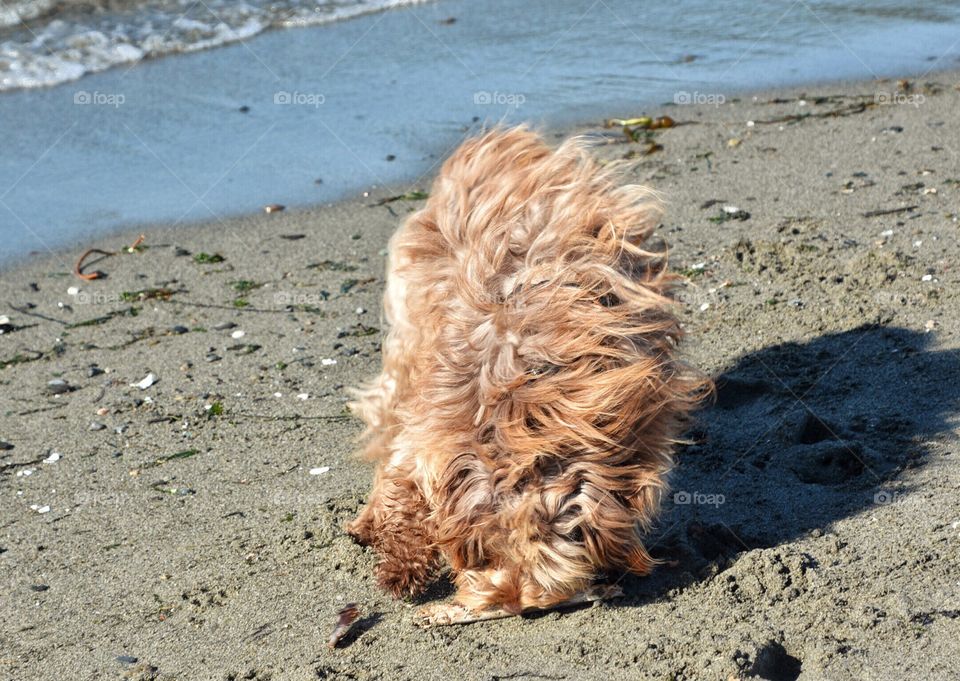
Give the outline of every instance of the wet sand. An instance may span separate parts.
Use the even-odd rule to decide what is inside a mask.
[[[0,273],[0,418],[0,679],[147,679],[811,679],[952,678],[960,651],[960,511],[957,428],[960,399],[960,245],[960,140],[958,75],[947,73],[916,83],[879,82],[820,86],[732,99],[718,106],[660,107],[644,113],[672,116],[680,125],[655,134],[656,152],[601,124],[547,133],[553,140],[586,131],[601,159],[632,158],[631,179],[661,190],[670,204],[659,234],[672,246],[672,266],[690,278],[681,296],[689,358],[719,379],[717,402],[703,411],[679,457],[672,490],[649,545],[666,564],[648,578],[614,575],[626,596],[598,607],[426,631],[414,627],[414,606],[452,594],[444,582],[415,604],[392,601],[374,587],[371,552],[354,544],[340,529],[364,501],[372,471],[351,457],[360,424],[345,412],[345,388],[378,371],[385,246],[398,221],[422,203],[410,196],[377,205],[383,199],[430,187],[428,181],[313,210],[264,213],[179,230],[147,225],[142,250],[123,252],[137,234],[119,235],[88,245],[119,252],[92,265],[109,276],[86,283],[70,273],[81,248],[34,259]],[[325,647],[338,608],[356,601],[364,612],[357,627],[334,651]]]

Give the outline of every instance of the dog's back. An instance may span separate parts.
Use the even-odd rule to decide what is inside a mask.
[[[494,131],[465,143],[444,165],[425,208],[409,218],[392,240],[385,306],[391,329],[384,345],[384,381],[391,390],[377,392],[360,410],[379,437],[370,456],[381,461],[378,485],[412,485],[406,508],[419,507],[425,552],[439,551],[455,572],[460,603],[474,608],[497,605],[516,610],[553,605],[586,586],[599,569],[614,567],[645,573],[653,566],[638,534],[655,515],[681,421],[700,399],[706,382],[674,357],[682,332],[671,310],[670,291],[674,278],[666,273],[664,255],[642,249],[659,217],[659,205],[645,188],[617,186],[614,172],[601,169],[574,140],[553,151],[536,134],[521,128]],[[386,564],[391,561],[390,539],[378,546]],[[434,556],[424,568],[424,582],[440,557]]]

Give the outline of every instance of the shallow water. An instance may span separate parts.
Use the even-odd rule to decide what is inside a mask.
[[[240,43],[121,66],[62,85],[0,93],[0,259],[9,259],[145,221],[186,222],[248,212],[274,202],[293,206],[328,201],[373,185],[393,184],[427,174],[478,120],[562,123],[662,109],[661,103],[722,102],[736,91],[803,82],[927,72],[957,66],[960,7],[950,2],[767,2],[741,9],[745,3],[693,0],[643,5],[629,0],[565,1],[520,3],[497,0],[439,0],[309,28],[268,31]]]

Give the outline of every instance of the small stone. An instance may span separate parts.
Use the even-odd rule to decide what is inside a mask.
[[[93,431],[100,431],[106,429],[105,425],[99,422],[93,421],[89,426],[88,430]]]
[[[80,290],[77,286],[72,286],[67,289],[67,294],[71,296],[76,296],[79,294]]]
[[[205,356],[205,361],[209,363],[220,361],[222,358],[214,353],[210,353]]]
[[[10,319],[8,316],[4,315],[0,315],[0,325],[9,325],[10,323]]]
[[[86,373],[88,378],[93,378],[104,373],[104,370],[94,364],[89,366]]]
[[[49,464],[55,463],[60,460],[62,455],[58,452],[53,451],[44,459],[42,463]]]
[[[70,392],[72,389],[70,385],[64,379],[53,379],[47,383],[47,391],[54,395],[64,394]]]
[[[926,321],[924,327],[926,332],[932,331],[939,325],[937,321],[932,319]]]
[[[176,325],[170,328],[170,332],[175,335],[180,335],[188,333],[189,331],[188,327],[180,325]]]
[[[14,445],[8,442],[4,441],[0,441],[0,451],[8,451],[14,449]]]
[[[361,315],[366,313],[366,309],[362,307],[357,307],[355,311],[356,315]]]
[[[181,247],[177,247],[174,252],[175,257],[186,257],[191,255],[191,251]]]
[[[239,329],[237,330],[236,330],[231,333],[231,337],[234,339],[239,339],[245,336],[245,331]]]
[[[226,321],[228,322],[217,323],[212,329],[219,331],[228,330],[236,327],[238,325],[234,322]]]
[[[96,413],[100,416],[104,416],[110,413],[110,412],[109,408],[103,407],[97,409]]]
[[[126,655],[120,655],[115,658],[118,663],[125,665],[129,665],[134,664],[138,662],[138,658],[134,656]]]
[[[35,584],[30,586],[30,590],[36,592],[41,593],[46,591],[50,589],[49,585],[43,584]]]
[[[930,274],[926,274],[921,277],[921,281],[926,282],[932,281],[934,275]]]
[[[297,395],[297,398],[303,401],[305,401],[309,399],[309,393],[301,393]]]
[[[324,466],[322,467],[318,467],[310,469],[309,474],[312,475],[320,475],[326,473],[330,470],[330,466]]]
[[[180,365],[179,369],[181,372],[185,372],[190,370],[193,366],[192,362],[187,361]]]
[[[329,366],[337,364],[337,360],[332,358],[323,358],[320,363],[324,366]]]

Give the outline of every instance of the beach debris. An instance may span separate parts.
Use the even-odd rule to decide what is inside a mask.
[[[169,329],[169,333],[173,335],[181,335],[185,334],[189,332],[189,328],[185,326],[181,325],[175,325]]]
[[[241,330],[242,329],[236,329],[238,330],[234,330],[231,334],[231,338],[235,339],[239,339],[245,336],[245,331]]]
[[[264,211],[268,214],[280,212],[284,211],[286,207],[281,204],[271,204],[264,206]]]
[[[93,431],[101,431],[107,428],[103,423],[94,421],[89,424],[88,430]]]
[[[225,262],[225,257],[217,253],[210,254],[203,252],[201,252],[194,255],[193,258],[194,262],[198,264],[213,264]]]
[[[151,372],[146,375],[142,380],[137,383],[130,384],[130,387],[136,387],[142,390],[146,390],[147,389],[156,383],[157,379],[156,375]]]
[[[134,664],[138,662],[138,658],[134,656],[126,655],[120,655],[115,658],[118,663],[125,665],[129,665]]]
[[[0,451],[8,451],[14,449],[14,445],[8,442],[4,441],[0,441]]]
[[[929,282],[933,280],[933,275],[928,273],[929,274],[925,274],[921,277],[921,281],[925,282]]]
[[[31,510],[33,510],[39,514],[44,514],[50,512],[51,509],[49,505],[45,505],[41,506],[33,503],[30,507]]]
[[[727,140],[727,147],[734,148],[740,146],[743,139],[734,137]]]
[[[80,290],[77,286],[72,286],[67,289],[67,294],[71,296],[76,296],[79,294]]]
[[[55,395],[59,395],[71,392],[74,388],[68,384],[64,379],[53,379],[48,382],[46,388],[48,393]]]
[[[16,472],[16,477],[28,477],[34,473],[36,469],[28,468]]]
[[[328,640],[328,645],[332,650],[347,634],[360,615],[360,611],[359,606],[355,603],[349,603],[337,613],[337,622]]]
[[[324,366],[331,366],[337,364],[337,360],[332,358],[323,358],[321,361],[321,365]]]
[[[876,217],[907,212],[911,212],[918,209],[919,206],[915,205],[889,209],[881,209],[869,211],[862,213],[862,217],[868,218],[872,217]]]
[[[926,320],[924,327],[925,329],[925,333],[929,333],[939,326],[939,323],[935,320]]]
[[[214,353],[208,353],[205,357],[205,361],[209,363],[220,361],[223,358]]]
[[[361,315],[366,313],[366,309],[362,307],[357,307],[354,314]]]
[[[750,213],[734,205],[723,205],[720,212],[717,216],[707,218],[712,222],[716,224],[721,224],[730,220],[744,221],[750,219],[751,215]]]
[[[383,198],[372,204],[369,204],[370,207],[381,206],[397,201],[403,200],[406,201],[415,201],[429,199],[429,193],[417,190],[413,190],[402,194]]]
[[[213,326],[213,330],[219,331],[228,330],[236,327],[237,325],[236,323],[229,321],[225,322],[219,323]]]
[[[55,463],[60,460],[62,456],[59,452],[51,451],[46,458],[43,459],[43,463],[47,464],[51,464]]]
[[[100,254],[106,257],[117,255],[117,253],[95,248],[87,250],[81,254],[74,267],[74,275],[83,280],[88,281],[102,278],[107,275],[99,270],[88,273],[83,273],[84,261],[91,255],[96,254]],[[139,252],[142,248],[142,244],[145,239],[145,235],[141,234],[131,245],[124,250],[129,253]]]
[[[418,610],[415,623],[422,628],[467,624],[484,621],[514,617],[517,613],[501,609],[493,609],[474,611],[454,603],[438,603],[422,607]],[[546,609],[553,610],[574,606],[593,604],[622,597],[624,592],[618,585],[597,585],[576,594],[566,601]],[[544,612],[545,610],[531,608],[523,612]]]
[[[330,466],[323,466],[321,467],[316,467],[309,470],[309,475],[321,475],[326,473],[330,471]]]
[[[303,239],[307,235],[300,233],[295,234],[282,234],[278,236],[281,238],[287,240],[293,241]]]
[[[296,397],[301,400],[304,401],[308,400],[310,396],[309,393],[303,392],[305,393],[298,393]]]

